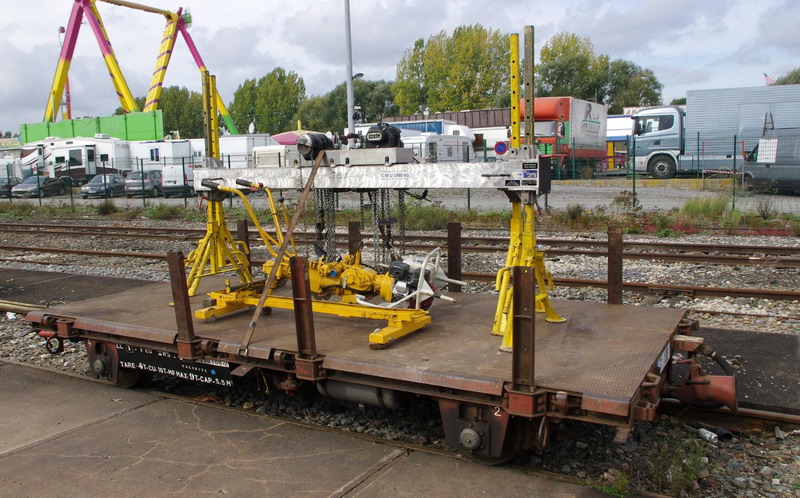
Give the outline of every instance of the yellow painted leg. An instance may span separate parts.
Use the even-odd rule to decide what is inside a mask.
[[[545,313],[545,321],[552,323],[559,323],[567,321],[557,313],[550,303],[548,289],[553,290],[552,275],[546,270],[542,252],[537,249],[534,227],[535,214],[533,205],[519,202],[513,202],[510,229],[510,240],[506,266],[499,271],[496,280],[496,290],[498,294],[498,302],[491,334],[503,336],[501,349],[508,350],[512,347],[512,325],[513,308],[512,304],[513,290],[510,284],[510,275],[512,266],[533,266],[538,291],[535,298],[535,312]]]
[[[231,271],[236,271],[242,283],[252,283],[252,277],[247,259],[247,247],[240,242],[235,241],[226,226],[222,206],[222,201],[209,200],[207,211],[207,232],[198,244],[197,248],[190,253],[186,259],[186,265],[190,270],[187,280],[188,289],[190,297],[196,295],[201,278],[210,275]]]

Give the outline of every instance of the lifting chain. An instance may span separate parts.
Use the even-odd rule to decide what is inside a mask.
[[[400,233],[400,257],[405,256],[406,242],[406,208],[405,191],[399,189],[398,194],[397,213],[398,211],[398,225]]]
[[[327,260],[333,260],[336,258],[335,221],[335,193],[333,189],[315,189],[315,198],[317,209],[316,236],[315,250],[318,256],[325,256]]]

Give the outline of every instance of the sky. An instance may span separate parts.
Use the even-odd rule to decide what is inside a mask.
[[[764,73],[775,79],[800,65],[800,0],[562,0],[558,2],[538,0],[483,1],[479,0],[350,0],[353,73],[363,73],[366,80],[394,80],[398,61],[415,40],[463,25],[479,24],[508,33],[522,33],[525,25],[534,25],[536,52],[553,35],[564,30],[591,39],[597,54],[628,60],[653,71],[663,86],[663,102],[685,96],[687,90],[765,85]],[[278,66],[302,76],[309,96],[324,94],[346,79],[345,0],[183,0],[137,0],[141,3],[169,10],[189,7],[194,18],[190,33],[209,70],[216,75],[218,89],[227,104],[238,86],[247,78],[258,78]],[[20,123],[41,122],[60,52],[59,26],[67,26],[73,0],[0,0],[0,130],[18,132]],[[97,5],[126,80],[134,96],[146,95],[165,21],[163,16],[124,8],[98,1]],[[92,31],[86,23],[81,28],[70,72],[73,117],[111,115],[119,104]],[[164,83],[201,91],[200,75],[180,36]]]

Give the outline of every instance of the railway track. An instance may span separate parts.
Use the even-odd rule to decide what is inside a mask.
[[[631,260],[646,260],[701,264],[764,266],[783,268],[800,268],[800,248],[785,246],[756,246],[662,242],[645,242],[623,241],[623,258]],[[107,226],[86,227],[77,225],[69,228],[53,224],[30,224],[0,223],[0,232],[7,232],[51,236],[125,238],[175,240],[199,240],[205,233],[200,229],[162,228],[138,228]],[[537,241],[547,256],[574,256],[607,257],[607,242],[602,240],[590,240],[538,237]],[[504,251],[508,242],[507,236],[461,236],[462,251],[466,253],[493,253]],[[446,248],[447,236],[424,234],[407,234],[405,247],[411,249],[428,249],[435,246]],[[314,240],[314,234],[307,232],[299,232],[296,237],[297,242],[310,242]],[[346,238],[340,235],[337,239],[337,247],[348,247]],[[370,244],[371,234],[361,233],[366,245]],[[258,232],[250,231],[250,240],[257,240]]]

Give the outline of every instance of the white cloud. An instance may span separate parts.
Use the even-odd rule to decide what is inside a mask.
[[[664,85],[664,99],[685,95],[687,89],[763,85],[763,71],[777,77],[795,67],[800,50],[800,32],[795,25],[800,16],[800,2],[793,0],[763,0],[755,3],[742,0],[629,0],[567,0],[557,3],[534,0],[511,0],[491,3],[484,0],[350,0],[354,72],[363,72],[368,79],[394,79],[396,64],[414,40],[462,25],[478,24],[505,32],[521,32],[525,24],[536,24],[536,50],[554,33],[567,31],[591,38],[597,52],[632,61],[653,70]],[[190,3],[195,25],[189,30],[209,69],[217,76],[218,87],[227,103],[245,78],[257,78],[280,66],[303,77],[308,94],[324,94],[345,79],[344,15],[341,0],[311,2],[238,0],[230,2],[194,0]],[[68,23],[72,1],[42,0],[35,2],[4,2],[0,33],[0,130],[17,130],[19,123],[40,121],[59,54],[58,27]],[[164,25],[164,17],[97,2],[110,39],[133,94],[143,96],[148,86]],[[83,25],[72,65],[73,104],[77,114],[108,115],[119,105],[89,25]],[[165,83],[200,91],[200,77],[183,40],[179,39]],[[145,3],[173,10],[180,4],[159,0],[141,0]]]

